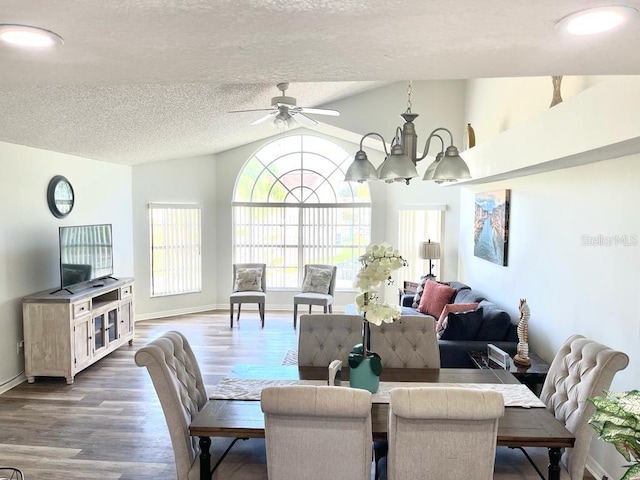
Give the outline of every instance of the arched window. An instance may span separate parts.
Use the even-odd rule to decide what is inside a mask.
[[[303,266],[308,263],[331,264],[338,266],[337,288],[351,288],[358,269],[358,257],[370,242],[371,220],[371,204],[368,184],[343,182],[345,173],[353,158],[340,147],[328,140],[311,135],[293,135],[280,138],[267,144],[250,157],[238,175],[234,190],[233,205],[234,263],[255,262],[268,264],[268,288],[297,288],[301,285]]]

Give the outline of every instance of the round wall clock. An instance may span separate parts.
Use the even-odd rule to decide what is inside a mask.
[[[56,218],[64,218],[72,211],[74,204],[74,191],[69,181],[64,176],[58,175],[53,177],[49,183],[47,191],[47,200],[50,211]]]

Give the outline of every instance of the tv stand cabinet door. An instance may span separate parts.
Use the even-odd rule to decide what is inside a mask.
[[[25,374],[29,383],[33,383],[36,376],[52,376],[65,377],[68,382],[73,380],[71,346],[71,304],[41,303],[23,304],[23,314],[25,349]]]

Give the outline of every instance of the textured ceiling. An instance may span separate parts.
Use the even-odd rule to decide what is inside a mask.
[[[618,33],[588,38],[567,38],[555,29],[555,23],[566,14],[603,3],[593,0],[428,0],[1,0],[0,22],[36,25],[56,32],[66,40],[63,47],[47,52],[24,52],[0,44],[0,141],[19,144],[113,162],[131,164],[219,152],[274,134],[271,125],[247,126],[262,113],[227,114],[231,109],[267,108],[279,82],[292,82],[287,94],[296,97],[300,106],[318,106],[374,87],[381,82],[413,80],[562,75],[640,74],[640,29],[637,20]],[[640,10],[640,0],[624,2]]]

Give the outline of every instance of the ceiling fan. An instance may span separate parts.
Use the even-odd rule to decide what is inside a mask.
[[[317,121],[305,115],[307,114],[318,115],[340,116],[339,111],[328,109],[301,107],[297,105],[296,99],[285,95],[286,90],[289,88],[289,83],[280,83],[276,86],[282,95],[271,98],[271,107],[262,109],[238,110],[227,112],[231,113],[269,111],[269,113],[251,123],[251,125],[256,125],[267,121],[271,119],[276,127],[284,126],[282,127],[290,126],[297,121],[300,125],[311,126],[317,125]]]

